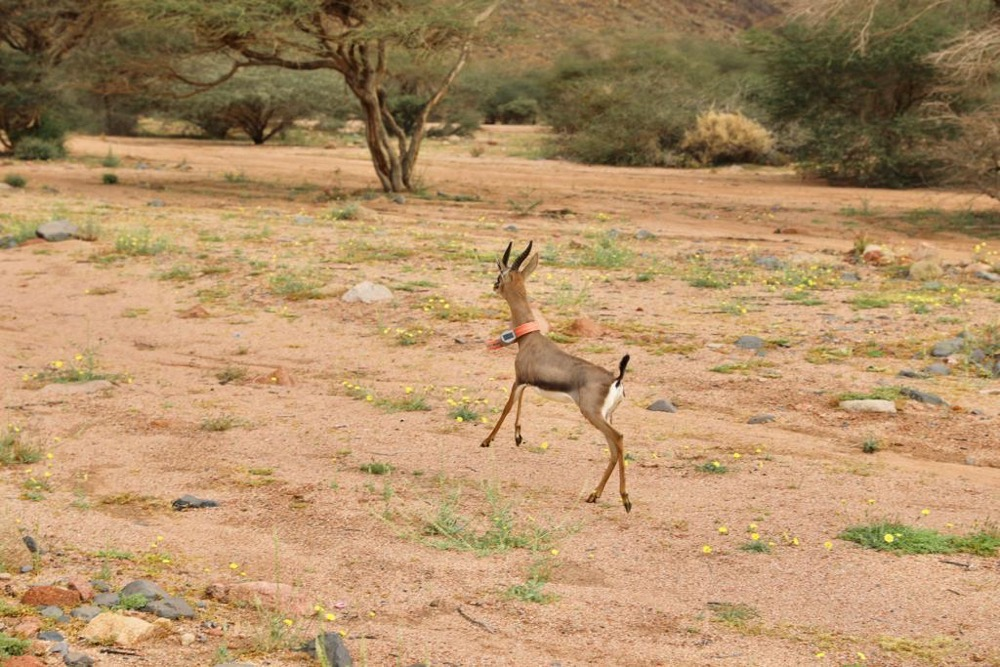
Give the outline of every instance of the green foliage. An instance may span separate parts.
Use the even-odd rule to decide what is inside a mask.
[[[4,183],[14,188],[24,188],[27,183],[26,179],[21,175],[13,173],[9,173],[4,175]]]
[[[764,56],[766,82],[761,99],[774,121],[786,128],[788,145],[805,169],[833,182],[863,186],[902,187],[939,182],[943,163],[934,154],[935,143],[955,135],[956,127],[938,114],[923,114],[924,104],[931,100],[942,78],[927,56],[940,48],[959,26],[949,23],[949,8],[921,13],[917,4],[884,3],[877,5],[864,47],[858,47],[856,26],[833,20],[813,26],[794,21],[772,35],[755,34],[753,42]]]
[[[38,137],[29,136],[19,139],[15,145],[13,153],[15,158],[27,161],[45,161],[59,159],[65,156],[65,149],[61,141],[40,138]]]
[[[959,552],[989,557],[995,556],[1000,548],[1000,531],[993,529],[982,530],[969,536],[958,536],[946,535],[932,529],[918,528],[895,522],[877,522],[872,524],[852,526],[844,530],[838,537],[870,549],[907,554],[945,554]]]
[[[393,468],[390,464],[382,462],[372,462],[370,463],[361,465],[360,470],[369,474],[376,475],[385,475],[390,473],[393,469]]]
[[[111,172],[102,174],[102,183],[106,185],[114,185],[118,183],[119,179],[117,175]]]
[[[145,595],[139,593],[121,596],[116,607],[125,610],[139,610],[146,606],[149,602]]]
[[[21,639],[8,635],[5,633],[0,633],[0,658],[6,658],[23,655],[28,651],[32,643],[29,639]]]
[[[452,494],[439,506],[437,515],[425,523],[423,533],[430,545],[436,548],[448,550],[471,551],[481,556],[504,552],[518,548],[536,551],[550,548],[553,536],[551,530],[534,525],[524,530],[516,519],[512,505],[504,501],[497,489],[491,486],[486,488],[486,507],[484,521],[477,522],[458,513],[459,495]],[[486,525],[477,530],[477,523]]]
[[[544,604],[554,601],[557,597],[553,594],[544,592],[543,588],[551,578],[553,563],[550,557],[545,557],[532,564],[525,583],[512,586],[506,590],[508,597],[526,602],[530,602],[538,604]]]
[[[717,460],[713,460],[704,463],[696,467],[698,471],[710,474],[724,474],[728,472],[728,468],[719,461]]]
[[[668,165],[678,162],[676,151],[687,129],[693,125],[699,112],[714,106],[727,106],[738,101],[739,86],[751,75],[751,59],[732,46],[687,38],[667,41],[660,35],[630,35],[613,46],[613,54],[602,57],[596,53],[603,45],[586,44],[559,59],[542,105],[543,112],[557,134],[556,153],[584,162],[618,165]]]
[[[20,428],[8,424],[0,434],[0,465],[27,464],[34,463],[40,460],[42,456],[41,448],[36,444],[27,441]]]

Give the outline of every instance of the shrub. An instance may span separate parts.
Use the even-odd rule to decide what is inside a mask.
[[[536,99],[525,97],[519,97],[500,105],[496,110],[496,122],[504,124],[533,124],[537,123],[541,112],[541,107]]]
[[[559,61],[542,103],[543,112],[557,134],[556,152],[572,159],[590,163],[639,166],[676,164],[679,159],[676,153],[687,129],[693,126],[700,110],[718,104],[731,104],[738,96],[742,81],[750,74],[751,60],[734,47],[691,39],[664,41],[662,36],[631,35],[612,48],[610,56],[602,45],[586,44]]]
[[[855,26],[848,21],[833,20],[814,25],[794,21],[769,36],[757,36],[754,42],[765,56],[765,81],[760,100],[776,123],[786,132],[785,138],[803,170],[840,184],[875,187],[905,187],[935,183],[944,176],[943,161],[934,154],[938,143],[957,134],[956,125],[941,114],[925,113],[927,103],[934,100],[942,79],[929,58],[958,28],[945,8],[927,13],[905,3],[879,4],[867,31],[871,36],[864,48],[858,48]]]
[[[117,175],[113,173],[104,173],[102,176],[102,183],[108,185],[113,185],[118,183],[119,179]]]
[[[679,147],[702,165],[714,165],[738,163],[764,163],[774,147],[774,141],[769,131],[760,124],[738,112],[730,113],[711,110],[698,116],[695,127],[686,132]]]
[[[9,173],[4,176],[4,182],[11,187],[16,188],[24,188],[27,182],[25,178],[18,174]]]
[[[61,158],[65,156],[65,149],[61,140],[44,139],[35,137],[25,137],[19,141],[14,148],[14,157],[21,160],[31,161],[36,160],[51,160]]]

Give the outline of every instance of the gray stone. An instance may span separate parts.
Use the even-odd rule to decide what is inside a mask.
[[[38,237],[51,242],[56,242],[68,240],[77,236],[79,230],[76,225],[66,220],[56,220],[41,224],[35,232]]]
[[[677,408],[667,399],[658,399],[648,406],[646,410],[673,413],[677,413]]]
[[[159,207],[163,207],[166,205],[164,201],[160,199],[154,199],[147,202],[147,206],[158,208]]]
[[[518,226],[515,224],[509,224],[503,227],[503,231],[514,233],[518,232],[519,230]]]
[[[359,301],[366,304],[390,300],[393,298],[392,292],[385,286],[372,283],[367,280],[353,287],[343,295],[342,300],[350,303]]]
[[[196,509],[216,507],[220,504],[217,501],[208,499],[201,499],[189,494],[186,494],[172,502],[172,506],[174,510],[179,511],[190,509]]]
[[[42,617],[52,619],[60,623],[66,623],[70,621],[70,617],[66,615],[60,607],[52,605],[54,606],[48,606],[41,608],[39,612]]]
[[[16,238],[12,235],[0,235],[0,249],[8,249],[17,247],[18,244]]]
[[[94,659],[87,654],[77,651],[69,651],[64,657],[64,663],[69,667],[89,667],[94,664]]]
[[[754,258],[753,262],[754,264],[772,271],[784,268],[785,264],[781,260],[774,256],[762,256]]]
[[[757,336],[747,335],[742,335],[736,340],[735,345],[741,349],[756,350],[764,349],[765,341]]]
[[[170,620],[175,620],[179,618],[193,618],[195,613],[191,606],[184,600],[178,597],[169,597],[152,601],[143,607],[142,611]]]
[[[39,640],[53,642],[60,642],[65,640],[65,637],[60,632],[53,630],[45,630],[38,633],[37,637]]]
[[[294,216],[293,220],[294,224],[303,225],[307,225],[312,224],[316,219],[308,215],[299,214]]]
[[[165,599],[171,597],[169,594],[156,584],[148,580],[141,579],[132,581],[121,589],[120,594],[123,597],[134,595],[142,595],[148,600]]]
[[[931,349],[931,355],[935,357],[948,357],[961,351],[965,344],[965,339],[958,337],[937,342]]]
[[[945,401],[935,394],[928,393],[907,387],[902,387],[900,390],[901,394],[915,401],[931,405],[940,406],[944,406],[948,405]]]
[[[915,379],[926,379],[929,375],[910,369],[903,369],[898,372],[896,376],[901,377]]]
[[[848,283],[858,283],[862,280],[859,274],[855,272],[843,272],[840,276],[841,282]]]
[[[749,424],[761,424],[770,423],[775,421],[775,416],[770,414],[758,414],[760,415],[755,415],[749,418],[747,422]]]
[[[897,413],[896,407],[894,401],[879,399],[858,399],[841,401],[839,405],[843,409],[849,412],[862,413]]]
[[[112,592],[98,593],[92,600],[94,604],[103,607],[113,607],[118,605],[121,599],[119,594]]]
[[[929,375],[944,376],[950,375],[951,371],[947,364],[939,362],[929,365],[925,370]]]
[[[656,238],[655,234],[645,229],[640,229],[635,232],[634,238],[638,240],[647,240]]]
[[[977,271],[974,275],[978,278],[992,282],[1000,282],[1000,274],[990,271]]]
[[[319,658],[318,646],[322,649],[325,660],[322,664],[332,667],[351,667],[353,663],[351,656],[339,633],[327,632],[317,636],[314,640],[303,645],[299,650],[307,653],[314,658]]]
[[[70,611],[70,616],[76,619],[80,619],[86,622],[91,620],[103,611],[100,606],[92,605],[83,605]]]

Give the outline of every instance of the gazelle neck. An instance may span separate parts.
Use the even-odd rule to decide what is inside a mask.
[[[535,319],[529,302],[526,295],[522,294],[503,295],[509,306],[511,313],[511,323],[513,329],[521,325],[532,321]]]

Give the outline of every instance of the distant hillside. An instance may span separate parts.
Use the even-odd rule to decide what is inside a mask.
[[[503,57],[528,61],[548,61],[566,45],[589,34],[605,37],[642,30],[659,30],[671,34],[694,34],[718,38],[731,38],[751,26],[780,18],[790,4],[790,0],[504,0],[498,17],[513,31],[513,36],[500,47]]]

